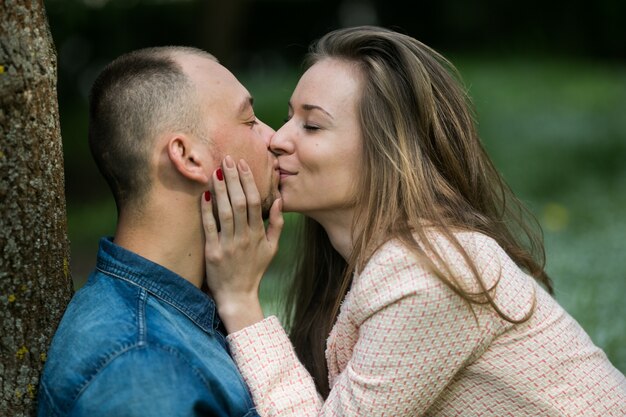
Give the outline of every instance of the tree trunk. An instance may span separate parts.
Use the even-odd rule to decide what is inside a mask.
[[[54,332],[72,293],[71,279],[69,271],[69,244],[67,239],[62,146],[60,134],[56,88],[56,56],[42,0],[0,0],[0,325],[0,416],[32,416],[36,414],[36,394],[40,373],[46,358],[46,352]]]

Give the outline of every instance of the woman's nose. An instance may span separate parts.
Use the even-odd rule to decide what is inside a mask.
[[[270,149],[274,154],[278,155],[293,152],[293,148],[291,140],[289,140],[289,122],[287,122],[279,129],[275,132],[271,138],[270,145]]]

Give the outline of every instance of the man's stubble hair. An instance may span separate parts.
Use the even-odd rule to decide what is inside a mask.
[[[187,47],[168,46],[142,49],[122,55],[106,66],[94,82],[89,97],[89,128],[88,132],[90,149],[97,166],[111,188],[119,213],[130,205],[139,208],[149,190],[153,180],[150,170],[149,159],[155,139],[159,134],[168,131],[175,131],[188,134],[199,133],[204,129],[198,108],[194,86],[175,59],[182,54],[189,54],[217,61],[213,56],[199,49]]]

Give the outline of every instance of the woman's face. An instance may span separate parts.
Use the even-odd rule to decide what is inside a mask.
[[[361,174],[362,141],[358,117],[357,103],[361,92],[361,74],[354,64],[336,59],[325,59],[315,64],[302,76],[291,97],[287,122],[275,133],[270,143],[271,150],[277,154],[280,168],[280,189],[285,211],[300,212],[319,221],[329,214],[336,215],[338,211],[353,210],[357,180]]]

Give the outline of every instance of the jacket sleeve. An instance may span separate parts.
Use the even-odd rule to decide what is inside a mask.
[[[164,347],[144,346],[132,348],[113,359],[97,374],[81,392],[69,415],[77,417],[122,416],[128,417],[173,416],[226,416],[235,415],[227,407],[228,402],[220,400],[220,387],[214,386],[183,357],[174,350]],[[257,415],[252,408],[247,416]]]
[[[233,355],[251,391],[260,416],[420,416],[431,407],[462,368],[483,352],[498,331],[499,319],[486,308],[469,309],[469,305],[431,272],[420,266],[406,250],[392,248],[374,256],[360,277],[356,278],[350,293],[346,299],[334,330],[335,338],[356,338],[351,353],[336,348],[331,336],[326,354],[331,374],[334,368],[337,376],[331,379],[331,393],[323,403],[317,393],[311,377],[298,361],[286,334],[275,316],[228,336]],[[350,317],[343,317],[344,309],[350,310]],[[337,365],[344,357],[344,365]],[[492,273],[500,273],[496,267]]]

